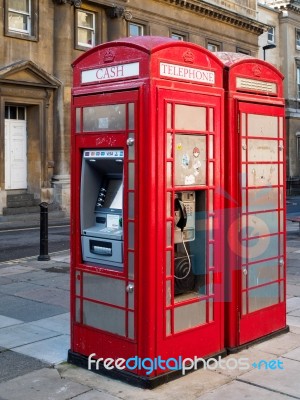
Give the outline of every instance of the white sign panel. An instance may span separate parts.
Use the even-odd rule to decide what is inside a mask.
[[[204,70],[190,67],[167,63],[161,62],[160,65],[160,75],[166,77],[183,80],[192,81],[203,83],[214,84],[215,82],[215,73],[212,71]]]
[[[236,81],[236,85],[238,89],[241,89],[264,92],[267,93],[276,94],[277,92],[277,87],[276,83],[258,80],[237,77]]]
[[[121,64],[112,66],[108,66],[95,69],[88,70],[82,71],[81,78],[81,83],[104,82],[104,81],[120,79],[137,76],[139,75],[139,62],[133,62],[135,63]]]

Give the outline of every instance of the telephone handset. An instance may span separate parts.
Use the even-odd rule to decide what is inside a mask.
[[[179,218],[179,219],[176,224],[177,227],[181,229],[182,232],[187,223],[187,213],[185,205],[182,200],[178,199],[180,198],[175,198],[175,211],[178,211],[180,215]]]
[[[174,240],[176,256],[175,257],[174,275],[175,281],[175,294],[183,293],[186,291],[193,290],[194,284],[194,276],[192,270],[192,265],[190,255],[185,243],[187,241],[195,240],[195,191],[186,191],[182,192],[176,192],[174,201],[175,221],[175,229]],[[185,256],[179,251],[179,244],[182,245],[185,252]]]

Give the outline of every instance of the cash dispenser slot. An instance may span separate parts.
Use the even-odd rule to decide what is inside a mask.
[[[92,240],[90,240],[90,252],[94,254],[98,254],[104,256],[112,256],[112,244],[111,242],[107,242]]]

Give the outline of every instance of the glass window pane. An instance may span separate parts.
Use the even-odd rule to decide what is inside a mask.
[[[176,134],[175,137],[174,149],[175,167],[175,185],[186,185],[184,186],[193,185],[201,185],[206,184],[206,147],[207,147],[205,135],[185,134]]]
[[[10,106],[10,119],[17,119],[17,107],[13,106]]]
[[[171,333],[171,310],[167,310],[166,313],[166,335],[170,335]]]
[[[182,130],[205,131],[207,126],[206,109],[205,107],[193,106],[188,105],[176,104],[175,107],[175,129]]]
[[[125,104],[117,104],[113,105],[88,107],[83,108],[83,132],[92,131],[92,132],[99,131],[114,131],[125,130],[126,124]]]
[[[8,20],[9,28],[14,30],[18,30],[27,32],[28,30],[28,17],[24,15],[17,14],[12,12],[9,12],[8,16]]]
[[[172,133],[167,133],[166,144],[166,157],[168,158],[172,158],[172,151],[173,137]]]
[[[167,103],[167,129],[171,129],[172,127],[172,105],[171,103]]]
[[[185,39],[186,38],[182,35],[177,34],[173,33],[172,35],[171,33],[171,38],[177,40],[184,41]]]
[[[23,12],[29,12],[29,6],[30,0],[9,0],[8,2],[8,6],[10,10],[13,10]]]
[[[274,164],[255,164],[253,165],[249,164],[248,167],[248,185],[251,186],[273,186],[278,185],[278,165]]]
[[[257,310],[265,308],[274,304],[277,304],[279,301],[279,290],[278,283],[274,283],[274,284],[267,285],[256,289],[250,290],[248,294],[249,308],[249,312],[253,312]]]
[[[128,312],[128,336],[130,339],[134,339],[134,313],[132,312]]]
[[[278,258],[273,260],[269,260],[250,265],[248,269],[248,286],[249,288],[257,286],[262,284],[271,282],[279,279],[278,272],[279,271],[278,264]]]
[[[93,14],[85,12],[79,11],[78,12],[78,26],[83,27],[93,28],[94,23]]]
[[[134,278],[134,252],[128,252],[128,277],[132,279]]]
[[[129,24],[129,36],[142,36],[143,34],[143,26],[138,24],[130,23]]]
[[[260,188],[258,189],[248,189],[248,211],[251,212],[276,209],[278,208],[278,188]]]
[[[300,47],[300,30],[297,29],[296,32],[296,44],[297,48]]]
[[[134,190],[135,180],[135,164],[133,163],[128,163],[128,189],[130,190]]]
[[[82,28],[78,28],[78,44],[82,45],[86,45],[91,46],[94,44],[93,39],[93,31],[87,30]]]
[[[80,108],[76,108],[76,132],[80,132],[81,128],[80,130],[81,126],[81,110]]]
[[[248,135],[250,136],[267,137],[273,137],[277,138],[278,136],[278,118],[274,116],[248,114]]]
[[[130,249],[134,249],[134,244],[135,240],[134,236],[135,232],[134,226],[135,227],[134,223],[130,222],[129,224],[128,222],[128,246]]]
[[[269,162],[274,161],[278,161],[278,141],[276,140],[248,139],[248,161],[250,162],[265,161]]]
[[[25,120],[25,108],[23,107],[18,107],[18,120]]]
[[[166,276],[170,276],[171,274],[171,267],[172,253],[171,251],[167,251],[166,254]]]
[[[279,245],[279,238],[276,234],[276,236],[268,236],[255,238],[248,240],[248,262],[254,262],[266,259],[278,257],[280,252]]]
[[[172,292],[171,288],[172,286],[172,282],[173,281],[170,280],[166,281],[166,306],[170,306],[171,304]]]
[[[176,307],[174,310],[174,332],[177,332],[192,328],[198,325],[202,324],[206,322],[206,301],[201,301],[193,303],[184,306]]]
[[[106,331],[124,336],[125,336],[125,320],[126,316],[125,311],[120,309],[107,306],[108,305],[94,303],[89,301],[83,301],[83,324]]]
[[[129,103],[128,106],[128,124],[129,125],[128,128],[133,130],[134,128],[135,130],[135,121],[134,116],[135,118],[134,111],[134,103]]]
[[[87,273],[83,273],[83,297],[107,303],[117,305],[115,306],[125,307],[125,285],[124,281],[102,276]]]
[[[248,219],[250,238],[251,236],[266,235],[276,233],[277,233],[279,229],[278,222],[278,214],[271,211],[272,212],[266,212],[248,215]]]
[[[128,217],[129,219],[133,219],[135,218],[134,207],[134,194],[133,192],[129,192],[128,195]]]

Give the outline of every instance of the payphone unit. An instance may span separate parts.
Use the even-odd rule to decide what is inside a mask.
[[[122,220],[123,198],[123,164],[124,150],[83,150],[82,165],[81,194],[81,221],[82,243],[82,252],[83,260],[98,264],[102,264],[117,268],[122,268],[123,264],[123,237]]]

